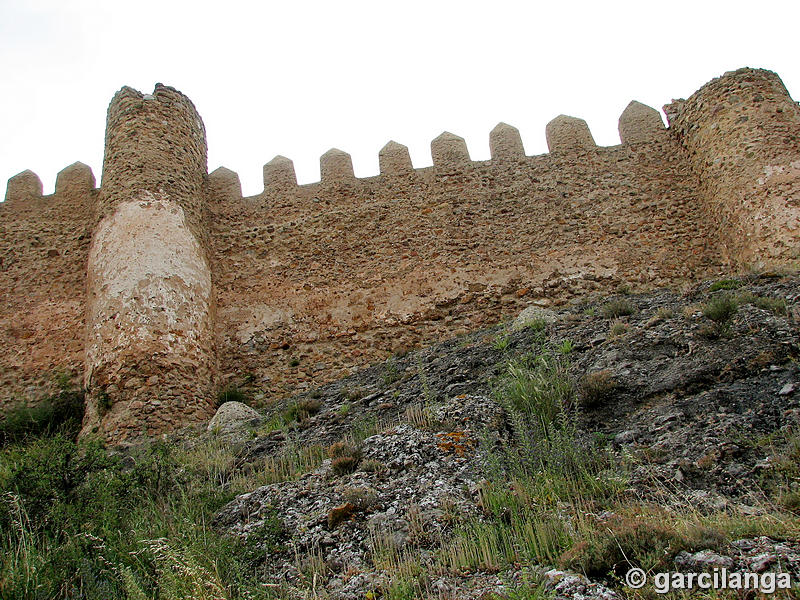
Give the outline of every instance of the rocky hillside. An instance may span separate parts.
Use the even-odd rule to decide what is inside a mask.
[[[339,382],[269,408],[265,417],[215,426],[209,435],[241,446],[231,472],[270,472],[303,456],[307,468],[236,497],[214,517],[215,528],[248,541],[259,557],[253,564],[264,580],[282,590],[311,590],[319,597],[345,598],[426,596],[442,598],[518,597],[521,589],[553,590],[563,597],[631,595],[622,578],[632,565],[654,572],[717,566],[747,570],[784,570],[800,576],[800,545],[797,534],[800,389],[796,303],[800,295],[799,278],[770,274],[705,283],[680,295],[667,290],[580,302],[561,312],[530,308],[515,321],[391,359]]]

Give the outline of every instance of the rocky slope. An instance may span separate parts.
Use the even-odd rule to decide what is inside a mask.
[[[453,558],[468,528],[478,523],[517,519],[487,507],[487,486],[504,487],[492,463],[499,450],[520,443],[519,428],[504,396],[502,381],[511,367],[543,357],[564,366],[570,387],[564,413],[582,446],[601,453],[608,465],[597,477],[620,482],[612,503],[587,501],[600,512],[567,510],[559,499],[546,514],[561,515],[573,537],[587,514],[610,531],[632,505],[703,519],[726,514],[728,521],[767,518],[782,524],[763,535],[736,535],[745,530],[722,526],[707,540],[669,547],[668,570],[689,571],[720,565],[730,569],[780,570],[800,576],[800,547],[796,535],[798,441],[795,436],[800,418],[800,371],[798,367],[800,278],[767,273],[736,280],[704,283],[681,294],[665,290],[581,302],[557,312],[534,308],[512,322],[392,358],[338,382],[270,407],[264,416],[206,434],[239,448],[233,471],[252,473],[303,452],[318,457],[308,467],[236,498],[216,516],[214,527],[247,540],[253,550],[253,567],[260,570],[267,585],[294,593],[336,598],[413,597],[417,594],[443,598],[513,597],[522,582],[532,580],[558,597],[608,597],[632,593],[621,578],[628,565],[614,564],[603,573],[570,559],[582,550],[578,542],[548,561],[509,561],[497,556],[467,569]],[[579,563],[589,578],[574,572]]]

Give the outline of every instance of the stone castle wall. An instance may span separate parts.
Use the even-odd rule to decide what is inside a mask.
[[[264,166],[264,192],[243,199],[237,175],[223,167],[206,176],[204,131],[193,105],[180,93],[160,85],[151,97],[123,88],[110,107],[102,190],[94,190],[86,167],[74,167],[76,184],[43,199],[37,176],[27,172],[11,180],[0,214],[4,262],[0,264],[0,284],[10,297],[0,310],[8,351],[0,357],[5,386],[0,400],[34,397],[57,369],[75,370],[82,362],[90,397],[86,428],[116,440],[167,430],[206,417],[219,387],[230,381],[245,381],[268,397],[277,397],[339,377],[357,367],[420,344],[496,322],[531,304],[554,305],[589,292],[611,292],[623,283],[639,286],[677,285],[724,272],[748,262],[785,263],[796,258],[797,172],[800,167],[797,108],[775,74],[745,68],[716,79],[688,99],[666,107],[671,127],[666,130],[657,111],[632,101],[619,120],[621,145],[597,148],[585,121],[561,115],[545,128],[549,154],[525,157],[517,129],[501,123],[490,134],[491,161],[471,161],[464,139],[446,132],[431,143],[433,167],[414,170],[406,147],[391,141],[379,152],[380,176],[356,179],[349,154],[333,149],[321,157],[321,182],[298,187],[291,160],[278,156]],[[55,323],[43,316],[64,315]]]

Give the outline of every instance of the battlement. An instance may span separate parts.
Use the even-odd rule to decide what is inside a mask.
[[[358,179],[348,152],[333,148],[320,157],[320,181],[299,186],[292,160],[278,155],[263,166],[264,190],[244,199],[238,174],[223,166],[208,174],[205,127],[192,102],[177,90],[158,84],[151,95],[122,87],[109,105],[102,188],[86,165],[76,163],[59,172],[54,194],[44,197],[40,178],[29,170],[10,178],[0,212],[0,289],[4,290],[0,321],[12,345],[0,354],[0,403],[15,398],[33,401],[47,389],[48,372],[65,368],[81,376],[90,396],[84,430],[117,441],[169,430],[207,417],[220,385],[245,380],[272,397],[294,393],[413,346],[496,322],[531,304],[556,305],[586,294],[608,292],[619,285],[672,286],[737,269],[744,264],[786,265],[800,254],[800,110],[773,72],[743,68],[711,81],[689,98],[666,105],[667,128],[657,110],[632,100],[619,117],[620,145],[598,147],[585,120],[560,114],[544,128],[549,153],[527,156],[518,128],[500,122],[489,134],[490,160],[473,161],[464,138],[446,131],[431,141],[432,167],[415,168],[407,147],[391,140],[379,152],[380,175]]]
[[[657,110],[632,100],[619,119],[620,144],[625,145],[662,141],[666,129]],[[472,161],[465,139],[450,132],[443,132],[430,143],[433,173],[445,175],[467,174],[488,161]],[[597,148],[588,126],[584,120],[562,115],[548,123],[545,134],[549,150],[559,155],[574,154]],[[132,111],[141,109],[146,101],[158,99],[168,105],[177,102],[184,104],[204,137],[205,129],[194,105],[173,88],[158,83],[153,94],[144,94],[125,86],[116,95],[109,110],[110,118],[119,119],[119,113],[127,115]],[[375,181],[376,177],[359,178],[355,176],[351,157],[347,152],[333,148],[320,157],[320,180],[304,186],[337,187],[367,181]],[[504,168],[504,163],[524,161],[527,157],[519,131],[515,126],[500,122],[489,134],[491,159],[487,163]],[[379,152],[380,178],[426,178],[430,168],[415,169],[407,147],[391,140]],[[283,195],[299,187],[293,161],[279,154],[263,166],[264,195]],[[223,166],[209,175],[212,196],[231,200],[242,197],[239,175]],[[37,198],[42,197],[41,182],[35,172],[25,171],[8,180],[6,200]],[[58,173],[57,189],[68,185],[94,189],[94,176],[88,166],[78,162]],[[143,157],[136,165],[152,164]]]

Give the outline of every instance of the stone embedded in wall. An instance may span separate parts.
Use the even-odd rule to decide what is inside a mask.
[[[501,122],[490,132],[490,152],[493,161],[512,161],[524,158],[525,154],[524,149],[519,130],[511,125]]]
[[[408,148],[405,146],[394,141],[390,141],[379,151],[379,165],[381,174],[387,176],[406,176],[413,173],[413,167]]]
[[[6,202],[24,201],[25,200],[42,197],[43,187],[40,179],[36,174],[29,170],[25,170],[9,179],[5,197]]]
[[[332,148],[320,157],[320,162],[321,184],[326,185],[349,184],[354,183],[356,179],[354,173],[351,156],[347,153],[336,148]]]
[[[445,131],[431,142],[431,152],[434,169],[437,174],[450,174],[463,172],[471,167],[471,161],[465,139],[456,135]]]
[[[58,173],[56,178],[55,191],[55,195],[78,194],[83,194],[95,188],[96,182],[92,171],[90,167],[80,162],[75,162]]]
[[[560,115],[549,122],[546,127],[546,138],[548,147],[550,152],[569,152],[595,149],[596,145],[592,135],[586,122],[582,119],[577,118],[565,115]]]
[[[653,108],[636,101],[631,101],[621,115],[619,121],[618,128],[621,142],[625,144],[631,144],[649,142],[659,138],[666,130],[659,112]]]
[[[231,170],[224,167],[219,167],[209,175],[209,192],[213,198],[230,201],[238,200],[242,198],[242,192],[240,180],[238,174]]]
[[[263,182],[265,192],[277,192],[289,190],[297,187],[297,180],[294,165],[292,160],[281,155],[277,155],[270,161],[263,166]]]

